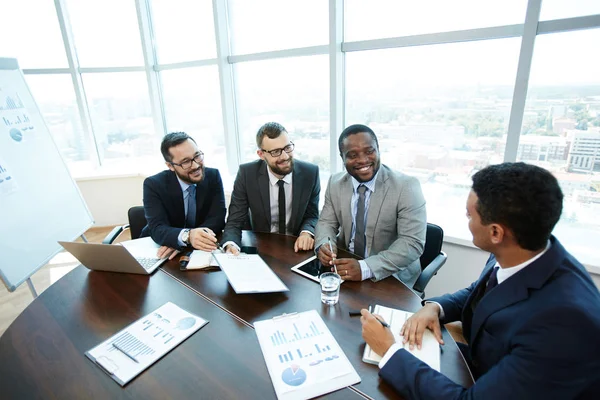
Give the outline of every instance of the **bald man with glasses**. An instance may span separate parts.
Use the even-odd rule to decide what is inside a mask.
[[[250,229],[257,232],[267,232],[298,236],[294,246],[295,251],[312,250],[314,246],[314,231],[318,218],[318,208],[320,189],[319,171],[316,165],[297,160],[293,156],[294,145],[284,127],[277,122],[270,122],[263,125],[258,131],[256,137],[258,160],[240,165],[235,182],[222,242],[227,253],[238,254],[240,249],[242,229]]]
[[[147,178],[144,182],[143,195],[144,210],[148,225],[142,230],[142,237],[151,236],[154,241],[162,246],[157,256],[173,258],[181,248],[188,246],[205,251],[216,250],[216,235],[224,229],[226,211],[222,181],[218,170],[204,167],[204,153],[199,150],[193,138],[182,131],[166,134],[161,143],[161,152],[169,169]]]

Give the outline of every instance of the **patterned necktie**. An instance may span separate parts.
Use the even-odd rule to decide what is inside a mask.
[[[280,234],[286,234],[286,205],[285,198],[284,181],[280,179],[277,183],[279,187],[278,200],[278,225]]]
[[[356,226],[354,242],[354,253],[364,258],[365,254],[365,194],[367,187],[361,184],[358,188],[359,197],[357,206],[356,221],[355,219]]]
[[[186,226],[188,228],[195,228],[196,220],[196,185],[190,185],[187,189],[188,194],[187,201],[187,205]]]

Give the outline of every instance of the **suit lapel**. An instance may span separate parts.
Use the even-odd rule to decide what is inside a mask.
[[[481,300],[474,310],[471,334],[471,344],[472,348],[484,323],[490,315],[514,304],[529,298],[529,288],[537,289],[541,288],[557,269],[565,254],[564,250],[554,237],[551,238],[552,247],[541,257],[505,281],[500,284],[485,296]],[[487,282],[488,273],[484,282]],[[470,304],[472,298],[467,302]]]
[[[351,203],[353,192],[351,177],[347,172],[341,180],[340,189],[340,198],[342,222],[342,227],[344,234],[344,246],[348,246],[350,242],[351,235],[352,229],[352,220]]]
[[[209,187],[206,177],[200,183],[196,184],[196,216],[195,227],[198,226],[198,219],[200,216],[200,211],[202,208],[206,198],[207,198]]]
[[[371,254],[374,237],[375,227],[382,208],[383,202],[389,189],[385,182],[388,180],[388,173],[384,166],[381,166],[375,184],[375,191],[371,195],[370,199],[365,232],[367,241],[366,245],[368,253]]]
[[[290,219],[291,225],[290,229],[294,232],[300,227],[301,221],[302,216],[299,216],[299,211],[301,200],[302,195],[303,197],[303,188],[309,186],[304,184],[304,175],[300,167],[299,163],[295,162],[294,166],[292,180],[292,204],[291,217]],[[297,219],[301,219],[298,222]]]
[[[185,224],[185,211],[183,199],[183,193],[180,185],[175,173],[169,170],[167,181],[167,192],[169,195],[172,204],[174,205],[173,210],[175,221],[177,225],[184,226]]]
[[[267,170],[267,164],[263,161],[260,167],[258,177],[258,187],[262,202],[265,216],[267,220],[268,224],[268,228],[270,229],[271,225],[270,197],[269,190],[269,180]]]

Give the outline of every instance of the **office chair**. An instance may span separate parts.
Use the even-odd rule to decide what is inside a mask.
[[[124,225],[120,226],[116,226],[105,238],[102,242],[104,244],[112,244],[117,237],[124,231],[127,229],[130,229],[131,239],[138,239],[141,235],[142,229],[146,226],[147,222],[145,217],[144,210],[143,206],[133,206],[128,211],[128,218],[129,224]]]
[[[422,271],[419,277],[413,286],[413,290],[423,299],[425,296],[424,290],[431,279],[445,263],[447,260],[447,254],[441,251],[443,242],[443,232],[442,228],[434,224],[428,223],[426,231],[426,239],[423,253],[420,258]]]

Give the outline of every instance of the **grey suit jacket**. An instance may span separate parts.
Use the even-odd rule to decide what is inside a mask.
[[[425,202],[419,182],[416,178],[394,171],[382,164],[377,178],[374,193],[371,195],[366,224],[366,244],[369,256],[365,261],[373,273],[375,282],[392,274],[411,288],[421,272],[419,256],[423,253],[426,234],[426,213]],[[332,176],[329,181],[325,196],[325,202],[315,232],[315,249],[327,242],[328,237],[337,237],[337,246],[347,249],[351,239],[352,227],[351,199],[353,191],[351,176],[345,171]]]
[[[232,193],[228,216],[221,243],[232,241],[241,247],[241,229],[250,229],[256,232],[271,232],[271,220],[269,186],[269,180],[266,163],[262,159],[240,165]],[[288,229],[296,235],[305,230],[313,233],[318,219],[318,207],[320,191],[320,182],[318,166],[298,160],[294,160],[292,191],[292,212]]]

